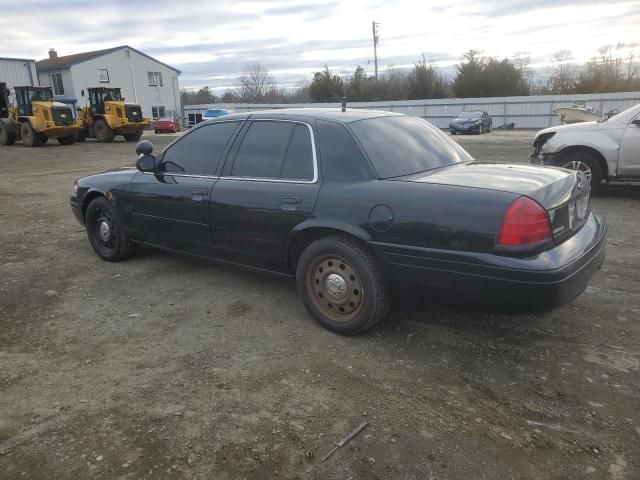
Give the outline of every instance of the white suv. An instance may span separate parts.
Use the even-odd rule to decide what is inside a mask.
[[[534,141],[534,152],[530,158],[532,163],[542,165],[552,165],[581,171],[590,179],[593,192],[598,189],[602,181],[640,181],[640,103],[606,120],[595,122],[587,122],[553,127],[541,130],[536,135]]]

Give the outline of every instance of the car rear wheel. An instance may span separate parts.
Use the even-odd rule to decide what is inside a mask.
[[[601,165],[594,156],[586,152],[569,152],[569,153],[562,155],[556,163],[557,166],[573,170],[581,171],[587,178],[591,185],[591,189],[594,193],[601,189],[601,184],[603,177]]]
[[[122,230],[120,222],[112,205],[105,197],[98,197],[91,202],[87,209],[85,222],[88,236],[91,245],[98,256],[107,261],[117,261],[126,258],[131,255],[133,249],[127,237]]]
[[[390,298],[381,269],[371,252],[364,246],[355,240],[342,237],[327,237],[315,241],[306,248],[299,259],[296,271],[298,291],[307,310],[322,326],[336,333],[348,335],[359,334],[371,328],[383,318],[390,304]]]
[[[75,141],[78,142],[85,142],[87,138],[87,133],[84,129],[77,132],[76,135]]]
[[[98,142],[107,143],[112,142],[115,136],[115,133],[103,119],[100,119],[96,121],[94,129],[95,129],[95,135]]]
[[[38,132],[35,131],[28,122],[23,122],[20,127],[20,133],[22,140],[24,146],[29,147],[37,147],[41,145],[41,138]]]
[[[9,132],[5,124],[1,121],[0,122],[0,145],[10,145],[14,144],[15,140],[15,133],[13,132]]]

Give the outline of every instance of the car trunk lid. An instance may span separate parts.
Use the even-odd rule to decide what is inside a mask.
[[[507,192],[526,196],[538,202],[548,212],[554,238],[558,242],[567,238],[580,228],[588,216],[590,205],[590,186],[588,180],[582,173],[559,168],[534,166],[529,165],[470,162],[456,164],[434,170],[397,178],[392,180],[459,186]]]

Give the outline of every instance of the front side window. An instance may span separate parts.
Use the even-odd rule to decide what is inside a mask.
[[[53,89],[54,95],[64,95],[64,88],[61,73],[54,73],[50,75],[52,87]]]
[[[98,69],[98,75],[99,83],[109,83],[109,76],[108,69]]]
[[[389,178],[412,174],[461,162],[473,161],[472,157],[455,142],[450,139],[439,130],[421,118],[405,116],[389,116],[357,121],[350,124],[352,128],[381,178]]]
[[[207,124],[188,133],[170,147],[164,154],[162,162],[164,171],[170,173],[193,175],[215,175],[219,163],[223,152],[227,144],[240,122],[223,122],[221,123]]]
[[[162,81],[162,76],[161,72],[147,72],[148,74],[148,82],[149,86],[163,86]]]

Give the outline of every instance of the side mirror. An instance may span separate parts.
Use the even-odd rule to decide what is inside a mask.
[[[138,159],[136,163],[137,169],[143,172],[152,172],[156,170],[156,158],[152,155],[141,155]]]
[[[142,140],[137,144],[136,151],[139,157],[136,163],[136,167],[143,172],[152,172],[156,170],[156,158],[151,154],[153,150],[153,145],[150,141],[146,140]]]

